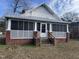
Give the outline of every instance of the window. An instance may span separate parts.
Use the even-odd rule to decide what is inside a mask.
[[[33,30],[33,22],[28,22],[29,26],[28,24],[29,27],[28,30]]]
[[[16,21],[12,20],[11,23],[11,29],[16,30],[18,30],[18,21]]]
[[[59,31],[66,32],[66,24],[52,24],[52,31]]]
[[[28,30],[28,22],[25,21],[24,24],[24,30]]]
[[[18,28],[18,30],[23,30],[23,21],[19,21]]]
[[[12,21],[11,25],[11,29],[14,30],[33,30],[33,26],[34,28],[33,23],[33,22],[22,21],[18,21],[12,20],[11,23]]]
[[[37,23],[37,30],[40,31],[40,23]]]

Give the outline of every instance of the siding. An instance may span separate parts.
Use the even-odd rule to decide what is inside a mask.
[[[31,11],[26,11],[25,14],[20,15],[23,16],[32,16],[44,18],[56,20],[56,16],[54,16],[54,13],[52,16],[51,12],[50,14],[48,10],[45,10],[47,9],[42,6],[40,6],[40,7],[33,10],[32,9],[32,13]]]

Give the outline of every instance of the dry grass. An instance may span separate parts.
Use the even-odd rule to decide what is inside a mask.
[[[26,47],[24,46],[25,47],[19,46],[6,46],[2,47],[1,45],[0,52],[0,59],[79,59],[79,41],[73,40],[71,40],[71,41],[65,44],[60,44],[56,46],[45,47],[41,46],[43,47],[32,47],[28,48],[30,47]]]

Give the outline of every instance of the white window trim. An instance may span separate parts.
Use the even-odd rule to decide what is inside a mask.
[[[69,25],[67,23],[67,33],[69,33]]]
[[[37,31],[37,22],[35,22],[34,29],[34,31]]]
[[[49,32],[52,32],[52,24],[50,22],[49,27]]]

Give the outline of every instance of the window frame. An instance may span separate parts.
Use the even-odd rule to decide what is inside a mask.
[[[28,30],[26,31],[30,30],[28,31],[33,30],[34,30],[34,22],[33,21],[29,21],[19,20],[11,20],[11,25],[11,30]],[[14,25],[17,27],[16,28],[18,29],[12,28],[12,26],[14,26],[13,22],[12,24],[13,21],[15,23],[15,21],[17,25]],[[27,29],[25,29],[25,22],[27,22],[27,26],[28,24]],[[20,25],[21,23],[19,22],[22,22],[22,28],[20,28],[21,26]],[[32,23],[30,28],[29,24]],[[18,23],[19,24],[17,24],[17,23]]]

